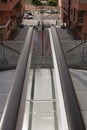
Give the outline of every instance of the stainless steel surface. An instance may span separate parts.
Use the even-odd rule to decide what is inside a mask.
[[[38,69],[36,70],[35,79],[35,87],[34,100],[38,100],[35,102],[34,101],[33,108],[33,113],[37,113],[35,114],[33,114],[32,119],[32,130],[42,130],[40,129],[45,130],[43,129],[48,130],[55,130],[54,121],[54,113],[55,111],[53,110],[52,91],[51,81],[50,70],[44,69],[40,70],[42,69]],[[41,101],[38,101],[39,100]]]
[[[26,100],[30,100],[31,96],[31,91],[32,85],[33,71],[32,69],[30,72],[30,73],[28,85],[26,98],[25,105],[24,118],[22,128],[22,130],[28,130],[29,118],[29,117],[31,113],[29,113],[30,106],[30,102]]]
[[[23,120],[24,116],[25,104],[26,97],[28,85],[31,83],[30,80],[30,79],[32,75],[30,72],[31,62],[32,53],[33,49],[33,44],[34,44],[33,40],[32,40],[30,49],[28,57],[28,60],[26,68],[26,73],[24,79],[23,88],[21,97],[19,110],[17,119],[16,128],[15,130],[21,130],[22,128]],[[30,90],[30,92],[31,92],[31,91]],[[29,93],[28,94],[29,96]]]
[[[57,106],[58,111],[60,108],[60,113],[57,114],[61,116],[60,117],[58,121],[59,128],[60,130],[64,130],[64,129],[68,130],[68,124],[67,120],[65,107],[64,102],[62,90],[61,85],[59,73],[59,69],[57,63],[56,55],[54,45],[53,41],[54,43],[53,39],[51,29],[49,29],[50,40],[51,44],[52,53],[53,57],[54,69],[56,84],[56,90],[55,88],[56,92],[56,95],[59,100],[59,106]]]
[[[55,122],[56,118],[55,117],[56,109],[54,107],[54,102],[56,102],[56,99],[53,99],[52,84],[51,78],[51,74],[50,69],[36,69],[35,72],[35,79],[34,88],[35,86],[34,91],[34,99],[31,100],[29,95],[30,95],[31,88],[32,84],[31,82],[33,78],[33,76],[32,71],[33,72],[31,69],[31,74],[32,76],[29,78],[30,80],[28,87],[26,102],[26,106],[25,111],[24,121],[22,130],[26,130],[30,129],[35,130],[56,130]],[[32,101],[32,111],[30,111],[30,107]],[[31,120],[29,117],[31,114]]]
[[[22,51],[19,62],[18,63],[17,70],[16,68],[16,73],[13,85],[10,90],[9,94],[5,107],[1,120],[1,124],[0,129],[3,130],[14,130],[16,126],[17,118],[20,104],[20,100],[22,93],[24,81],[26,69],[28,60],[28,56],[30,52],[31,44],[32,35],[33,31],[33,27],[31,27],[31,29],[30,27],[26,38],[25,45]]]
[[[51,101],[52,97],[52,91],[51,80],[50,71],[45,69],[40,70],[42,69],[38,69],[36,70],[35,81],[35,90],[34,99],[37,100],[49,100],[50,99]]]
[[[54,62],[54,66],[56,77],[56,82],[59,75],[60,83],[62,84],[60,85],[58,90],[60,90],[61,94],[62,96],[63,94],[63,98],[62,102],[63,100],[62,107],[64,102],[65,111],[64,116],[65,118],[66,116],[65,120],[66,121],[62,123],[63,129],[68,129],[66,130],[70,129],[73,130],[74,127],[74,130],[78,130],[77,129],[81,130],[85,130],[85,128],[82,117],[79,105],[78,106],[78,102],[74,89],[71,78],[70,77],[70,73],[69,73],[67,65],[65,59],[63,51],[61,45],[60,38],[55,27],[52,26],[50,31],[50,29],[49,28],[51,42],[52,54],[54,56],[53,58]],[[59,83],[57,81],[57,88]],[[62,116],[60,117],[62,117],[62,121],[64,120]],[[66,126],[64,128],[64,126],[66,122]],[[63,110],[62,113],[64,112]],[[77,119],[79,120],[74,120]]]

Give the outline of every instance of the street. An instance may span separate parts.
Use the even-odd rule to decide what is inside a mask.
[[[55,13],[51,14],[45,13],[42,14],[37,11],[36,10],[33,14],[33,19],[23,19],[23,24],[26,25],[36,25],[38,21],[42,21],[46,24],[56,24],[56,20],[57,22],[59,20],[58,15],[59,14],[53,14]]]

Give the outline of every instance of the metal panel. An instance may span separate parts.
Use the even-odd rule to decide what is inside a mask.
[[[66,114],[64,102],[62,90],[61,85],[59,72],[59,68],[57,62],[58,59],[56,59],[56,53],[54,47],[54,43],[52,33],[50,29],[49,28],[50,39],[52,52],[54,67],[54,73],[56,81],[55,84],[56,82],[56,88],[55,86],[56,93],[56,97],[59,101],[59,104],[57,104],[57,112],[57,116],[59,116],[58,114],[59,114],[58,110],[60,109],[60,116],[60,120],[58,120],[58,124],[59,130],[64,130],[64,129],[68,130],[68,126]],[[54,36],[55,40],[57,39],[55,38]],[[54,42],[56,43],[57,41]]]
[[[51,79],[51,74],[50,69],[36,69],[35,72],[35,80],[34,80],[35,82],[31,84],[31,79],[33,82],[32,72],[33,72],[31,69],[31,78],[29,78],[30,82],[29,80],[28,90],[30,90],[30,91],[27,91],[26,105],[25,112],[24,121],[22,130],[26,130],[30,129],[35,130],[55,130],[55,129],[57,130],[55,124],[56,116],[55,118],[56,110],[54,106],[54,102],[57,102],[55,101],[57,100],[53,99],[53,95],[52,86],[53,85]],[[31,90],[32,89],[30,89],[33,84],[34,86],[33,85],[34,89],[33,90],[34,96],[32,100],[30,96],[28,97],[28,93],[30,95]]]
[[[28,85],[26,97],[26,101],[24,102],[25,104],[24,117],[22,126],[22,130],[28,130],[29,122],[29,117],[31,114],[30,110],[29,112],[30,108],[30,104],[31,94],[32,83],[33,77],[33,72],[35,71],[31,70],[30,71],[29,80],[28,81]],[[20,120],[19,119],[19,121],[20,121]]]
[[[31,94],[30,96],[31,92],[32,82],[33,74],[33,70],[34,69],[30,70],[30,72],[28,84],[27,95],[26,100],[30,100],[30,98]]]
[[[34,103],[33,106],[33,112],[34,114],[32,116],[32,128],[30,129],[35,130],[45,130],[43,129],[48,130],[55,130],[54,121],[55,116],[54,118],[53,104],[52,102],[45,102],[41,101],[43,102],[38,103],[40,102],[36,103]]]
[[[54,122],[54,117],[55,119],[54,114],[53,106],[52,91],[52,87],[51,80],[50,69],[36,69],[35,78],[35,88],[34,99],[35,101],[33,103],[33,108],[32,123],[32,130],[42,130],[40,129],[45,130],[43,129],[48,130],[53,130],[55,129]]]
[[[22,130],[28,130],[29,117],[31,113],[29,113],[30,103],[31,102],[26,102],[25,109],[25,111],[23,123]]]
[[[52,99],[52,94],[51,83],[50,70],[48,69],[38,69],[36,70],[35,81],[35,92],[34,99],[37,100],[47,100]]]

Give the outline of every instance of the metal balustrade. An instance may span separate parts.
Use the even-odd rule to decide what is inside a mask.
[[[33,31],[33,27],[31,27],[31,29],[30,27],[26,38],[25,45],[23,49],[21,54],[20,59],[17,66],[15,78],[13,84],[9,93],[9,94],[5,107],[2,117],[1,122],[0,130],[15,130],[18,113],[20,104],[20,100],[22,93],[23,86],[25,74],[28,60],[28,56],[30,52],[31,44],[32,35]]]

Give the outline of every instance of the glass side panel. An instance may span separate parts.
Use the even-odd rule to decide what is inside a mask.
[[[16,67],[19,57],[19,53],[17,53],[17,52],[12,50],[9,48],[8,48],[5,46],[1,44],[0,45],[0,69],[1,71],[2,67],[6,68],[10,67],[14,67],[12,66]]]
[[[79,46],[70,51],[65,54],[68,65],[84,66],[83,67],[85,66],[86,68],[87,64],[87,46],[85,42],[84,44],[82,44]]]

